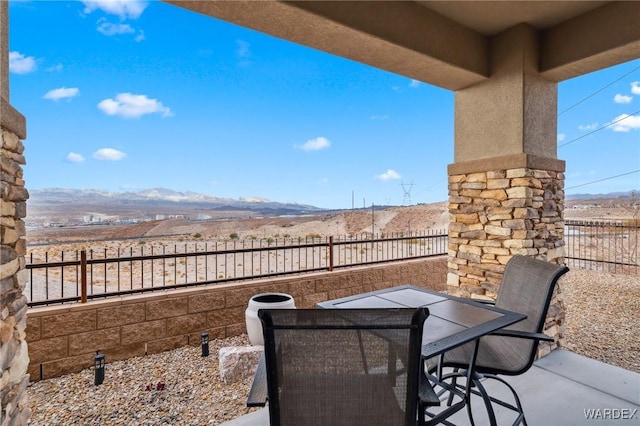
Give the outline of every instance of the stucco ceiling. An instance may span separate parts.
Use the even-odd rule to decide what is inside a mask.
[[[574,17],[603,6],[608,1],[450,1],[438,1],[418,0],[417,3],[464,26],[487,36],[495,35],[520,23],[526,23],[537,29],[542,30],[548,29]]]
[[[204,0],[164,0],[172,4],[317,49],[448,89],[459,90],[479,83],[491,77],[492,40],[498,35],[520,25],[528,26],[536,33],[537,47],[534,53],[538,59],[538,70],[546,79],[560,81],[635,59],[640,58],[640,1],[344,1]]]

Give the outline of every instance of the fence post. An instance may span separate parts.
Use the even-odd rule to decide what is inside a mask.
[[[81,303],[87,303],[87,257],[86,250],[81,250],[81,258],[80,262],[81,274]]]
[[[333,271],[333,236],[329,236],[329,263],[328,268],[329,272]]]

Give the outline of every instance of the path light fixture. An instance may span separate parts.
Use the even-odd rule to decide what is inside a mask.
[[[209,336],[207,332],[202,332],[201,335],[201,339],[202,357],[206,357],[209,356]]]
[[[103,383],[104,379],[105,371],[105,355],[98,352],[100,351],[96,351],[96,354],[94,358],[95,374],[95,385],[99,385]]]

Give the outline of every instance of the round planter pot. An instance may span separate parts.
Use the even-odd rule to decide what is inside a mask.
[[[245,314],[246,326],[249,339],[252,345],[264,345],[263,331],[261,322],[257,315],[259,309],[295,309],[295,302],[291,295],[283,293],[263,293],[252,296],[249,301]]]

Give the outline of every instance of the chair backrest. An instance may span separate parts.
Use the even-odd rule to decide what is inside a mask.
[[[428,315],[428,309],[399,308],[395,309],[263,309],[257,313],[263,324],[270,421],[271,426],[330,425],[414,425],[417,421],[418,387],[420,371],[420,355],[424,322]]]
[[[505,268],[495,305],[508,310],[526,314],[527,318],[509,327],[509,329],[537,333],[542,332],[555,286],[559,278],[570,270],[566,266],[558,265],[526,256],[516,255],[511,258]],[[509,359],[503,359],[504,364],[502,373],[519,374],[530,367],[534,360],[537,348],[537,340],[503,337],[490,337],[490,339],[501,341],[509,347]],[[481,345],[480,350],[484,350]]]

